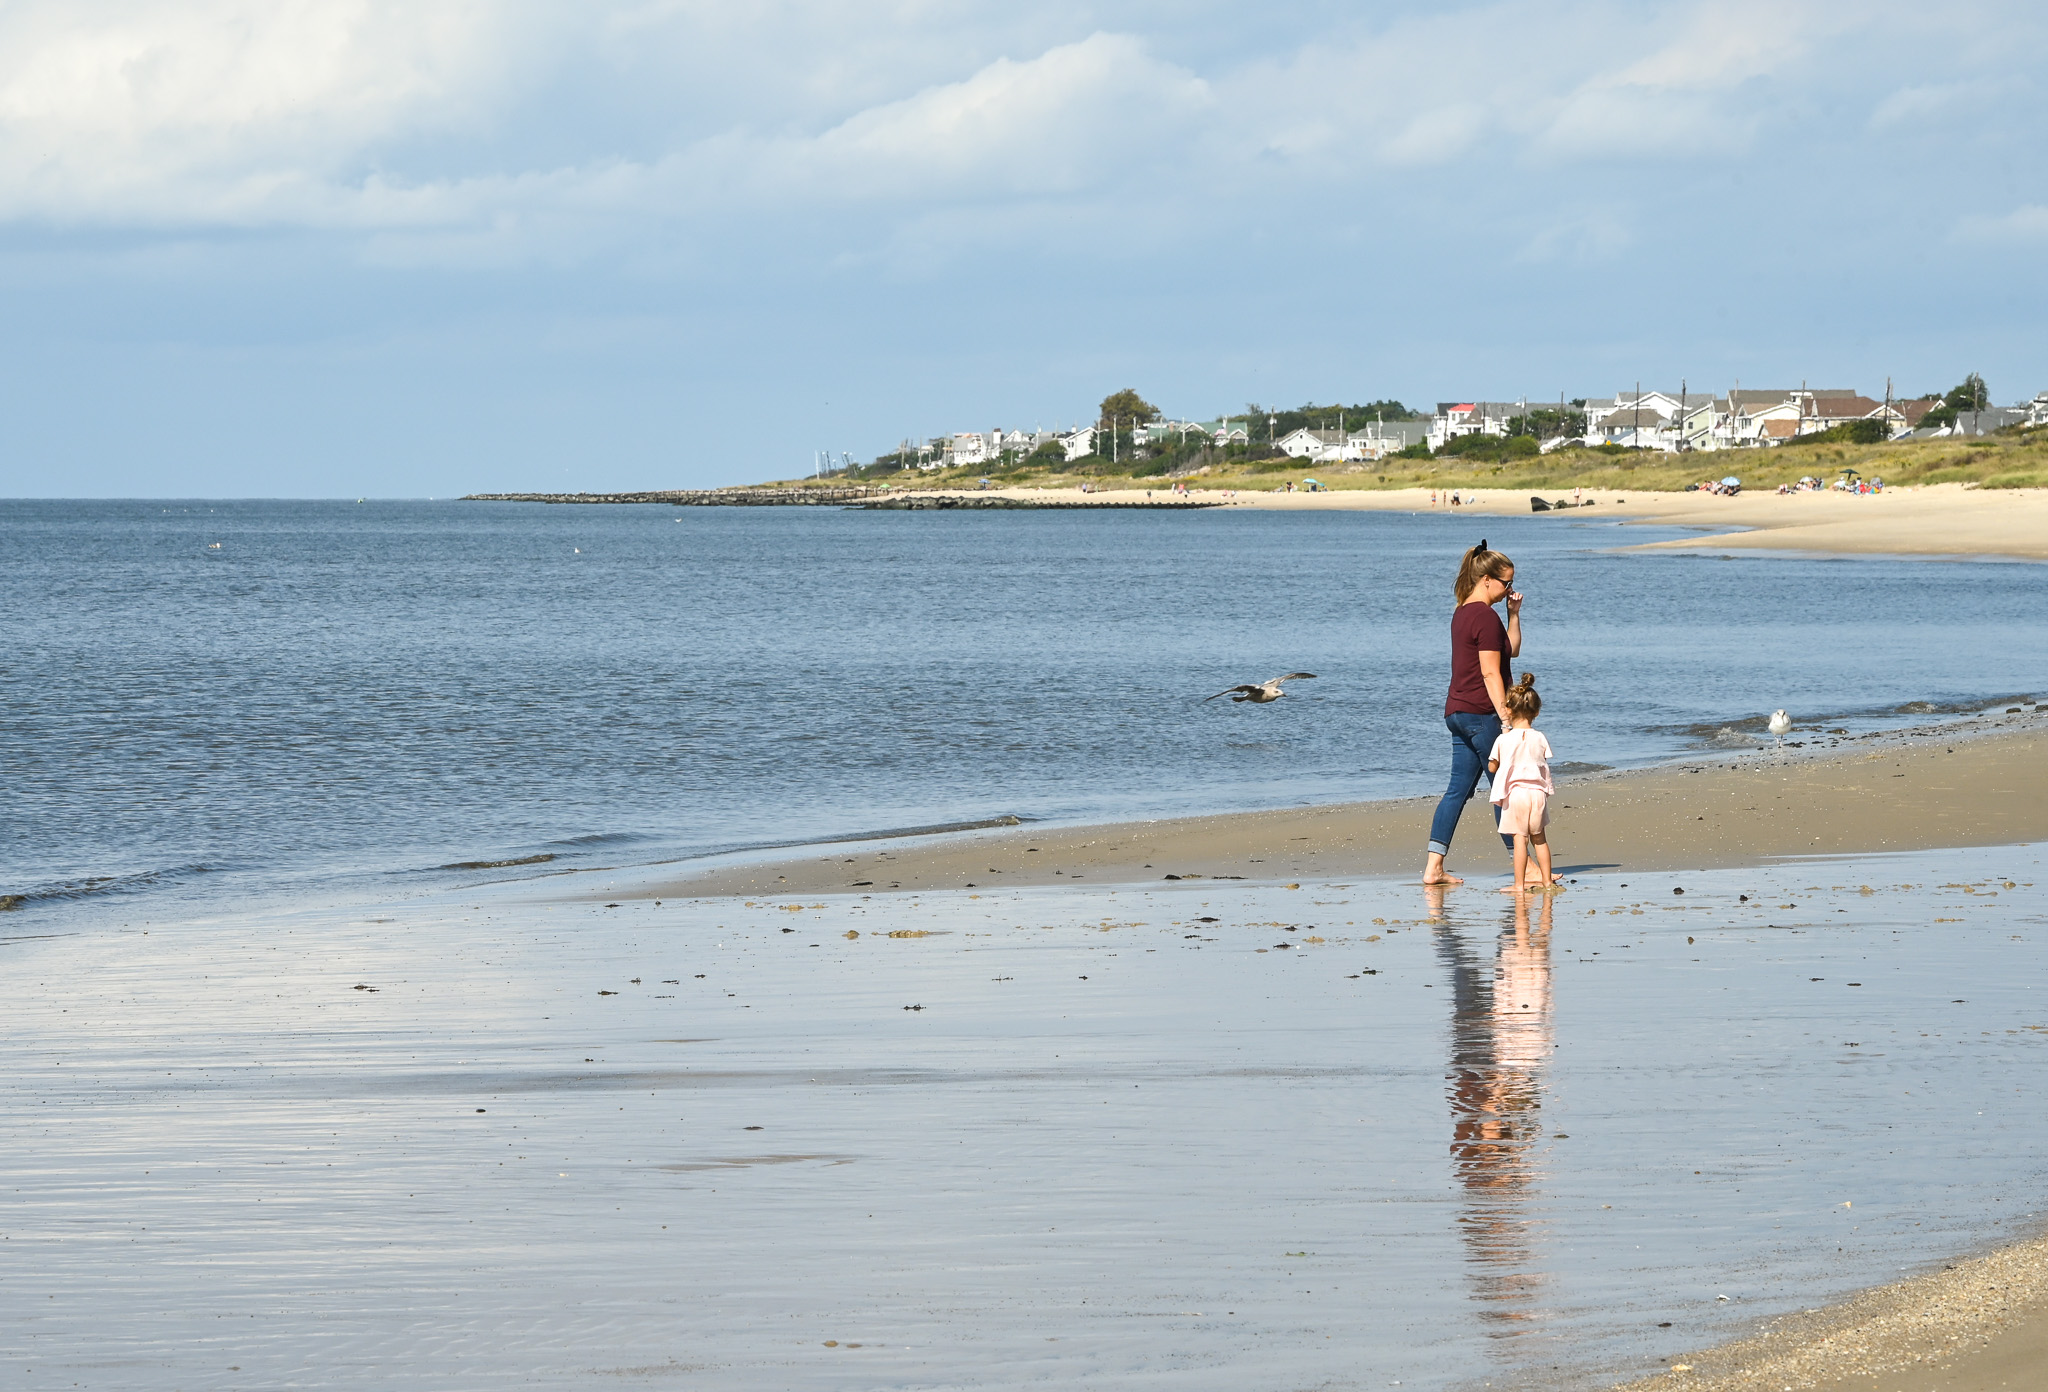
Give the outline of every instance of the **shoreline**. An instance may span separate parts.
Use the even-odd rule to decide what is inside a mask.
[[[1782,858],[2010,844],[2048,837],[2048,792],[2030,772],[2048,758],[2048,707],[1968,723],[1844,738],[1825,749],[1737,754],[1709,753],[1653,768],[1561,776],[1554,804],[1558,873],[1674,872],[1755,865]],[[1418,873],[1435,795],[1408,798],[1076,826],[1006,826],[914,844],[897,839],[790,848],[687,870],[650,866],[636,887],[571,892],[563,897],[708,898],[773,894],[880,894],[1082,884],[1093,887],[1207,878],[1259,881],[1407,876]],[[1449,866],[1474,888],[1505,872],[1484,799],[1475,795],[1462,819]]]
[[[1869,1392],[1885,1375],[1911,1372],[1915,1392],[2016,1392],[2041,1386],[2041,1369],[2048,1366],[2048,1234],[1953,1260],[1937,1271],[1865,1289],[1835,1304],[1766,1321],[1757,1334],[1677,1357],[1669,1371],[1611,1386],[1611,1392],[1740,1392]]]
[[[1704,528],[1702,537],[1639,544],[1639,550],[1733,549],[1931,558],[1998,558],[2048,562],[2048,489],[1979,489],[1958,483],[1892,488],[1878,494],[1754,492],[1730,497],[1699,493],[1584,489],[1589,513],[1575,507],[1541,515],[1568,520],[1621,521]],[[1182,506],[1195,503],[1285,511],[1337,511],[1468,512],[1487,515],[1530,515],[1530,491],[1481,488],[1439,489],[1471,500],[1454,509],[1441,502],[1432,508],[1429,488],[1403,488],[1284,493],[1193,489]],[[1084,494],[1077,489],[908,490],[898,497],[1010,499],[1066,508],[1145,506],[1151,494],[1140,489]],[[1542,496],[1554,499],[1568,495],[1554,490]]]

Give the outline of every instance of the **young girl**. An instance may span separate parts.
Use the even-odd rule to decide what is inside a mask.
[[[1502,808],[1499,832],[1514,835],[1514,883],[1502,892],[1515,893],[1538,888],[1547,889],[1562,883],[1553,876],[1550,849],[1546,835],[1548,798],[1554,791],[1547,765],[1552,751],[1544,736],[1532,727],[1543,703],[1534,688],[1535,677],[1526,671],[1504,696],[1511,723],[1493,745],[1488,765],[1491,782],[1491,801]],[[1537,880],[1528,876],[1532,854],[1541,875]]]

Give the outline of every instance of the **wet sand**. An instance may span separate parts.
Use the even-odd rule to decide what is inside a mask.
[[[1588,776],[1560,784],[1555,839],[1563,872],[1696,870],[1772,863],[1785,858],[2023,843],[2048,838],[2048,800],[2037,774],[2048,754],[2048,719],[2031,711],[1936,729],[1841,740],[1829,746],[1706,759],[1653,770]],[[1199,887],[1205,880],[1284,881],[1413,874],[1432,798],[1082,828],[1016,829],[919,842],[865,845],[845,854],[722,866],[685,877],[667,877],[647,894],[714,896],[1165,884]],[[1679,1357],[1677,1370],[1627,1385],[1642,1392],[1682,1387],[1711,1392],[1777,1392],[1784,1387],[1834,1392],[1987,1392],[2048,1387],[2048,1237],[1952,1264],[1949,1270],[1866,1291],[1842,1304],[1778,1320],[1751,1339]],[[1465,894],[1503,882],[1506,868],[1476,797],[1462,826],[1452,865],[1471,876]]]
[[[1790,550],[1815,553],[2048,560],[2048,489],[1977,489],[1960,484],[1940,484],[1860,496],[1830,491],[1783,495],[1765,491],[1728,497],[1701,493],[1583,490],[1592,511],[1573,509],[1547,515],[1562,521],[1592,517],[1709,528],[1708,536],[1647,544],[1645,549],[1695,549],[1708,543],[1721,550]],[[1269,510],[1452,511],[1446,501],[1431,505],[1431,490],[1415,488],[1284,493],[1196,489],[1193,500]],[[1462,489],[1459,511],[1490,515],[1529,515],[1530,490]],[[1142,492],[1082,494],[1076,489],[990,490],[1021,498],[1110,506],[1146,500]],[[1547,498],[1571,497],[1570,488],[1546,492]]]
[[[2030,1102],[2048,1042],[2042,848],[1993,847],[1658,875],[1590,874],[1563,896],[1432,893],[1398,882],[1189,882],[911,894],[537,904],[540,880],[434,895],[415,903],[8,939],[14,1058],[0,1090],[11,1168],[0,1364],[21,1388],[593,1386],[610,1382],[700,1388],[1214,1389],[1402,1386],[1405,1392],[1584,1389],[1653,1374],[1774,1317],[2036,1233],[2048,1124]]]
[[[1950,727],[1727,755],[1650,769],[1562,778],[1553,806],[1553,855],[1563,871],[1701,869],[1756,864],[1784,857],[2008,844],[2048,837],[2048,791],[2038,773],[2048,762],[2048,712],[1982,717]],[[635,888],[586,892],[645,897],[845,893],[1152,883],[1207,877],[1268,881],[1419,874],[1434,797],[1081,827],[1023,827],[948,837],[915,838],[652,872]],[[1508,868],[1482,794],[1469,803],[1448,863],[1476,886],[1502,884]]]

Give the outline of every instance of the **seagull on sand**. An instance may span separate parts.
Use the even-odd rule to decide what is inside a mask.
[[[1767,723],[1768,732],[1776,738],[1781,746],[1785,735],[1792,729],[1792,721],[1785,709],[1777,709],[1771,715]]]
[[[1303,672],[1292,672],[1260,684],[1243,684],[1229,688],[1204,699],[1204,703],[1228,695],[1236,703],[1250,702],[1257,704],[1271,703],[1285,694],[1281,688],[1283,683],[1296,680],[1315,679],[1315,674]]]

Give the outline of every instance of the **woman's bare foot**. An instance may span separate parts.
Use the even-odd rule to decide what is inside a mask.
[[[1440,871],[1433,877],[1426,875],[1421,882],[1425,885],[1458,885],[1465,882],[1462,878]]]
[[[1431,851],[1427,856],[1421,883],[1425,885],[1455,885],[1464,883],[1462,878],[1450,874],[1446,871],[1442,854]]]

